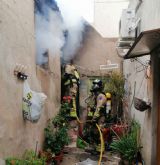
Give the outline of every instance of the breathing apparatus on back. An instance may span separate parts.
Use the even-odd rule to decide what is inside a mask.
[[[108,91],[106,94],[106,100],[107,98],[106,103],[106,114],[109,114],[111,111],[112,106],[111,108],[112,105],[111,98],[111,95]]]

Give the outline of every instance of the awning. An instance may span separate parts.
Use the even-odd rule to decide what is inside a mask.
[[[160,29],[153,29],[155,30],[145,31],[140,33],[140,34],[131,47],[127,53],[124,57],[124,59],[126,59],[138,57],[146,55],[152,54],[153,51],[157,49],[160,45]]]

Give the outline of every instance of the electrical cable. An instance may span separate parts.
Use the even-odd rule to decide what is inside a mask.
[[[134,101],[135,94],[136,86],[136,80],[134,83],[134,91],[133,96],[129,110],[131,111],[132,106]]]

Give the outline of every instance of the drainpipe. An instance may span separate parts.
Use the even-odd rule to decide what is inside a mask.
[[[142,3],[143,1],[144,0],[139,0],[139,1],[136,6],[135,9],[136,13]]]

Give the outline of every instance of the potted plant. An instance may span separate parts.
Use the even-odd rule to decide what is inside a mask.
[[[130,165],[134,164],[137,158],[137,155],[141,148],[142,148],[139,144],[138,136],[140,127],[138,123],[134,122],[133,122],[131,126],[131,129],[129,133],[125,135],[120,139],[119,140],[112,143],[111,146],[110,146],[113,152],[116,152],[120,154],[122,158],[124,164]]]
[[[52,165],[56,164],[55,159],[54,161],[55,154],[51,153],[53,152],[48,151],[40,150],[38,156],[40,158],[46,157],[44,158],[46,158],[45,165],[51,165],[52,163]]]
[[[66,102],[62,102],[61,107],[59,112],[52,120],[52,124],[56,127],[61,127],[65,125],[67,128],[68,126],[68,122],[69,124],[68,120],[71,107],[70,103]]]
[[[62,120],[63,122],[63,119],[58,115],[59,116],[55,116],[55,118],[51,121],[49,121],[48,125],[45,129],[44,131],[45,131],[44,149],[44,150],[50,152],[55,155],[53,159],[55,160],[55,158],[58,165],[61,160],[62,162],[63,150],[64,146],[68,144],[69,144],[70,140],[69,135],[68,137],[67,127],[65,123],[61,123],[60,121]]]

